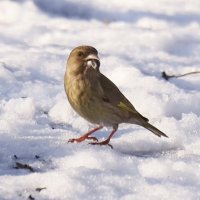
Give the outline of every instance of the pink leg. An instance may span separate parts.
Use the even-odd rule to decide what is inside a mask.
[[[93,142],[89,144],[96,145],[108,145],[113,149],[112,145],[109,144],[110,140],[117,130],[117,128],[113,128],[113,129],[108,138],[105,140],[101,142]]]
[[[101,126],[97,127],[93,129],[87,133],[80,137],[76,139],[74,138],[68,140],[68,142],[72,142],[70,143],[77,142],[81,142],[85,140],[86,139],[95,140],[93,141],[97,141],[99,140],[95,137],[90,137],[91,134],[98,130],[102,129],[103,127],[104,126]]]

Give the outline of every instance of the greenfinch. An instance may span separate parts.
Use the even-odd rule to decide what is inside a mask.
[[[92,130],[80,137],[75,139],[70,139],[69,142],[81,142],[87,139],[95,140],[89,144],[96,145],[109,145],[112,147],[109,143],[111,138],[117,130],[120,123],[129,123],[139,125],[149,130],[153,133],[159,137],[163,136],[166,137],[168,136],[162,132],[148,122],[148,119],[141,115],[134,107],[127,98],[123,95],[115,84],[100,72],[99,68],[100,66],[100,60],[98,56],[98,51],[94,47],[88,46],[80,46],[73,49],[68,57],[66,70],[64,78],[64,85],[68,100],[74,110],[81,116],[85,119],[94,124],[98,125],[96,128]],[[100,142],[94,137],[89,136],[96,131],[104,127],[104,126],[113,128],[109,136],[106,140]]]

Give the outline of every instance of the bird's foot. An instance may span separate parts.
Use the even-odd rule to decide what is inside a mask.
[[[110,149],[113,149],[113,146],[110,144],[109,143],[110,140],[104,140],[106,141],[98,142],[92,142],[88,144],[95,145],[107,145],[112,148]]]
[[[76,142],[79,143],[87,139],[90,140],[97,141],[99,140],[95,137],[89,137],[91,136],[83,137],[83,136],[79,138],[73,138],[68,140],[68,143],[72,143]]]

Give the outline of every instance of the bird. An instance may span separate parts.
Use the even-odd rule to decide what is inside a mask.
[[[119,124],[124,123],[135,124],[143,127],[147,129],[159,137],[168,137],[167,135],[149,123],[149,120],[138,112],[128,99],[124,96],[117,86],[108,78],[100,72],[100,60],[98,56],[98,51],[92,46],[83,45],[74,48],[69,55],[66,66],[66,71],[64,77],[64,86],[67,97],[70,104],[75,111],[82,117],[91,123],[96,125],[96,127],[78,138],[72,138],[67,141],[72,143],[76,142],[78,143],[87,139],[93,141],[89,144],[96,145],[108,145],[113,148],[110,142],[111,139],[118,129]],[[106,140],[99,142],[97,138],[91,136],[94,132],[99,130],[104,127],[112,127],[112,131]]]

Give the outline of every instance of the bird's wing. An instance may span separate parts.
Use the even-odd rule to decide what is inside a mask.
[[[141,115],[134,107],[127,98],[123,95],[115,84],[105,76],[102,73],[99,79],[100,83],[100,84],[102,88],[103,92],[103,101],[107,102],[111,104],[119,109],[123,111],[127,111],[135,116],[137,116],[141,118],[145,121],[148,122],[148,119]]]
[[[113,106],[117,107],[122,110],[128,111],[135,114],[138,113],[134,107],[129,101],[120,91],[116,85],[105,76],[102,74],[101,73],[100,79],[100,83],[103,90],[104,94],[103,100],[107,102],[112,104]]]

